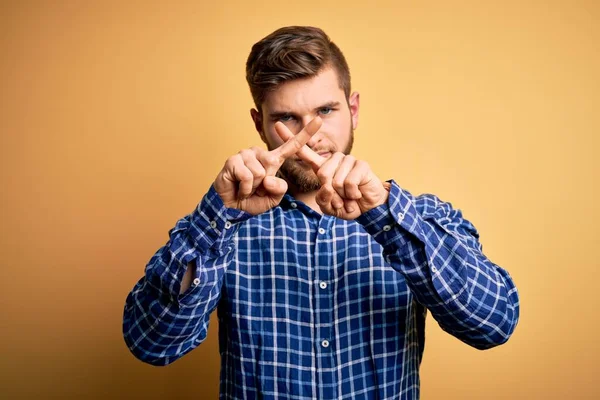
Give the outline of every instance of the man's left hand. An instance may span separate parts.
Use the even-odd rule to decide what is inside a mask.
[[[382,181],[373,173],[367,162],[359,160],[352,156],[339,152],[333,154],[328,158],[322,157],[305,145],[296,154],[301,160],[310,165],[320,181],[321,186],[316,196],[316,201],[323,213],[347,220],[352,220],[364,213],[387,202],[390,184]],[[285,142],[295,135],[282,123],[278,122],[275,126],[276,132]]]

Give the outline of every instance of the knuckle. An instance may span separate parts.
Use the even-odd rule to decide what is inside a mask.
[[[255,158],[255,156],[254,152],[248,149],[242,149],[238,154],[239,158],[244,162],[246,162],[251,159],[254,158]]]
[[[343,189],[345,183],[343,179],[339,178],[334,178],[332,183],[334,188],[339,189]]]
[[[329,199],[330,193],[324,186],[323,188],[321,188],[317,194],[317,202],[318,200],[321,204],[325,204],[327,203]]]
[[[246,167],[247,168],[240,168],[239,173],[238,173],[241,179],[246,180],[251,180],[253,179],[253,175],[251,171]]]
[[[225,168],[227,169],[231,169],[236,163],[236,161],[237,159],[235,155],[234,156],[230,156],[226,161],[225,164]]]
[[[266,156],[265,154],[264,160],[267,165],[274,165],[278,164],[280,158],[275,155],[271,154],[267,154]]]
[[[366,161],[362,160],[357,160],[356,162],[356,166],[365,169],[370,169],[370,167],[368,163]]]
[[[355,180],[351,178],[349,178],[344,182],[344,186],[346,189],[350,189],[353,188],[357,186],[357,182],[355,182]]]
[[[318,178],[322,181],[327,179],[328,177],[328,172],[323,169],[319,169],[316,174]]]
[[[254,173],[254,177],[261,180],[265,178],[266,174],[266,172],[263,168],[256,170]]]

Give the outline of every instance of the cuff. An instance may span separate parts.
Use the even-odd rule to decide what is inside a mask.
[[[407,243],[406,231],[422,240],[421,222],[421,218],[415,206],[414,197],[411,193],[403,189],[393,180],[388,180],[391,185],[387,203],[381,205],[363,214],[356,219],[364,228],[377,242],[383,246],[386,253],[395,253]]]
[[[188,262],[194,260],[193,267],[194,267],[193,280],[189,289],[178,296],[179,304],[182,306],[195,305],[198,299],[207,298],[215,283],[219,279],[216,259],[228,253],[232,248],[231,240],[237,229],[238,224],[252,217],[252,214],[239,210],[225,207],[220,197],[212,184],[209,190],[192,214],[187,233],[197,251],[191,252],[182,261],[182,266],[187,266]],[[182,268],[177,276],[180,283],[187,268]],[[207,257],[199,257],[200,253]],[[179,291],[179,284],[175,290]]]
[[[188,234],[201,251],[205,251],[212,247],[218,240],[224,244],[230,241],[235,231],[235,225],[252,217],[252,215],[244,211],[225,207],[222,200],[214,188],[212,184],[209,190],[192,214]]]

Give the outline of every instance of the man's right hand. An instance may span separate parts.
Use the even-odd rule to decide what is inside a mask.
[[[316,117],[307,124],[299,133],[277,148],[271,151],[255,147],[241,151],[227,160],[224,167],[218,175],[214,184],[215,189],[220,196],[225,206],[245,211],[253,215],[261,214],[278,205],[286,192],[288,187],[286,181],[275,176],[284,161],[298,152],[322,126],[322,118]]]

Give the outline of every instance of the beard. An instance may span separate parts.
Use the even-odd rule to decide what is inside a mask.
[[[321,184],[317,176],[311,167],[305,163],[299,163],[297,159],[289,158],[285,160],[277,174],[281,178],[287,181],[290,186],[292,186],[295,192],[304,193],[312,192],[320,189]],[[343,152],[346,155],[350,154],[353,146],[354,138],[353,130],[351,127],[350,132],[350,140]],[[316,152],[328,151],[332,154],[339,151],[336,146],[332,144],[331,146],[323,148],[313,149]]]

